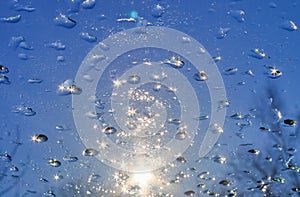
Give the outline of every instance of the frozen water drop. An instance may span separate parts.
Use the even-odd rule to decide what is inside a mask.
[[[27,82],[30,83],[41,83],[43,80],[36,78],[30,78],[32,79],[28,79]]]
[[[75,162],[78,161],[78,157],[74,156],[64,156],[63,159],[65,161],[71,162]]]
[[[1,74],[5,74],[9,72],[9,70],[6,66],[0,65],[0,72]]]
[[[11,83],[9,79],[6,75],[0,75],[0,84],[5,84],[9,85]]]
[[[221,26],[216,34],[216,38],[219,39],[221,39],[225,38],[230,30],[230,28],[223,28]]]
[[[89,148],[85,149],[82,153],[83,156],[94,156],[98,154],[98,151],[92,148]]]
[[[82,8],[86,9],[90,9],[94,8],[94,7],[96,4],[96,0],[84,0],[81,5]]]
[[[0,157],[1,161],[8,162],[10,162],[12,160],[12,156],[7,153],[3,153],[5,154],[1,154]]]
[[[237,73],[238,69],[238,68],[233,67],[233,68],[226,69],[225,72],[226,75],[232,75],[236,73]]]
[[[283,22],[282,22],[280,26],[282,29],[289,31],[296,31],[298,28],[295,23],[291,20],[287,20]]]
[[[196,73],[195,73],[193,77],[196,81],[204,81],[208,79],[208,78],[207,74],[203,71],[201,71]]]
[[[60,167],[61,166],[61,162],[55,159],[49,159],[48,164],[53,167]]]
[[[103,129],[103,133],[104,133],[108,135],[113,134],[117,132],[117,129],[114,127],[111,126],[107,127]]]
[[[21,15],[15,15],[17,16],[12,16],[8,17],[0,18],[0,22],[5,23],[16,23],[20,21],[21,19]]]
[[[190,190],[183,193],[187,196],[192,196],[196,195],[196,192],[192,190]]]
[[[33,136],[32,137],[32,141],[37,142],[39,143],[48,141],[48,137],[46,135],[42,134],[38,134]]]
[[[60,41],[58,40],[49,44],[45,44],[46,47],[48,47],[58,50],[65,50],[66,46]]]
[[[255,48],[256,49],[252,49],[250,52],[249,56],[253,57],[257,59],[262,59],[267,57],[267,56],[263,49]]]
[[[184,65],[185,64],[183,60],[182,60],[178,57],[171,57],[173,58],[164,61],[164,64],[167,64],[175,68],[182,68]]]
[[[26,50],[33,50],[34,48],[26,42],[24,41],[23,41],[19,43],[19,47]]]
[[[158,18],[162,16],[164,12],[164,8],[160,5],[158,4],[156,5],[152,8],[151,13],[153,17]]]
[[[244,22],[245,20],[245,11],[241,10],[231,10],[227,13],[234,18],[237,22]]]
[[[57,26],[61,26],[67,28],[73,28],[77,23],[76,21],[61,13],[56,17],[55,16],[54,21]]]
[[[90,43],[95,42],[97,41],[97,37],[95,37],[95,36],[90,34],[86,32],[82,32],[79,34],[82,39],[88,42],[92,42]]]

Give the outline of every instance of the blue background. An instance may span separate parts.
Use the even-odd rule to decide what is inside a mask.
[[[224,131],[212,152],[199,163],[197,155],[192,153],[185,155],[188,162],[172,169],[168,178],[179,172],[193,167],[197,168],[198,172],[185,172],[191,176],[165,190],[176,196],[183,196],[185,191],[194,190],[200,196],[214,192],[224,196],[230,190],[235,188],[239,196],[262,196],[263,192],[257,186],[261,184],[256,181],[263,180],[268,184],[267,195],[282,196],[298,196],[291,188],[300,188],[299,172],[288,170],[284,163],[293,155],[291,162],[296,166],[299,161],[299,153],[287,150],[291,148],[299,148],[299,127],[286,127],[280,123],[286,118],[299,120],[299,64],[300,38],[299,31],[289,31],[281,27],[289,19],[300,25],[299,3],[295,1],[262,1],[258,0],[248,1],[231,1],[227,0],[213,1],[148,0],[142,1],[97,1],[93,9],[85,9],[80,5],[81,1],[62,0],[50,1],[43,0],[21,1],[0,1],[0,18],[21,15],[21,20],[16,23],[0,23],[0,64],[7,66],[11,72],[4,74],[9,77],[11,84],[0,84],[0,154],[9,153],[12,157],[12,161],[0,160],[0,196],[40,196],[51,189],[58,196],[86,196],[87,184],[87,176],[96,171],[100,175],[99,184],[107,188],[115,188],[110,176],[115,171],[102,164],[94,165],[92,159],[83,157],[81,153],[84,148],[77,135],[72,115],[72,103],[71,96],[60,96],[56,94],[57,86],[67,79],[74,79],[81,62],[90,50],[100,41],[114,33],[138,26],[138,22],[117,22],[118,18],[129,18],[132,11],[136,11],[143,22],[173,28],[183,32],[198,40],[212,56],[221,56],[222,60],[217,63],[226,87],[227,97],[231,104],[228,108]],[[75,163],[63,162],[61,167],[55,168],[48,165],[48,158],[61,158],[66,155],[75,155],[80,159]],[[60,12],[77,21],[76,27],[66,28],[55,24],[54,19]],[[26,43],[33,47],[32,51],[8,45],[13,36],[23,36]],[[229,116],[235,113],[250,114],[251,125],[241,130],[235,123],[246,123],[245,119],[241,120],[234,120]],[[36,112],[36,116],[25,116],[19,113],[13,113],[12,108],[19,105],[29,106]],[[267,76],[265,65],[275,66],[284,74],[275,80]],[[31,136],[38,133],[44,133],[50,138],[47,142],[38,144],[31,141]],[[260,59],[249,56],[253,48],[263,49],[268,57]],[[230,14],[230,10],[243,10],[245,21],[240,22]],[[97,42],[88,42],[80,37],[80,32],[87,32],[97,37]],[[59,40],[67,47],[63,50],[56,50],[47,45]],[[196,176],[202,171],[209,171],[214,180],[203,180]],[[16,5],[31,5],[35,10],[31,12],[15,10]],[[164,8],[161,17],[155,17],[153,9],[158,4]],[[227,158],[227,164],[220,164],[213,159],[219,154]],[[283,117],[278,123],[274,117],[274,108],[280,110]],[[220,39],[218,35],[220,28],[229,28],[226,36]],[[229,68],[239,68],[234,75],[226,75],[225,70]],[[218,183],[225,178],[231,180],[232,184],[227,187]],[[27,83],[28,79],[39,78],[43,82],[35,84]],[[247,151],[251,149],[259,149],[261,154],[255,156]],[[279,183],[271,179],[284,176],[286,183]],[[263,126],[277,132],[263,132],[258,128]],[[10,170],[12,164],[19,168],[18,173]],[[60,131],[54,127],[61,124],[66,130]],[[23,53],[29,57],[25,60],[17,56]],[[74,185],[79,185],[80,193],[75,193]],[[59,181],[52,178],[55,174],[61,174]],[[61,62],[57,61],[57,56],[63,56],[65,60]],[[244,74],[251,69],[256,76]],[[200,183],[206,183],[206,188],[196,187]],[[274,158],[271,162],[264,159],[268,156]],[[95,196],[108,195],[100,191]],[[40,181],[41,177],[47,179],[47,183]],[[278,143],[283,149],[274,148]],[[245,81],[245,85],[237,84]],[[245,147],[240,144],[250,144]],[[250,174],[244,173],[248,169]]]

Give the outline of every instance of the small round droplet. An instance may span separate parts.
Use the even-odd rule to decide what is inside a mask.
[[[188,161],[184,158],[186,157],[180,156],[176,158],[176,162],[177,161],[181,163],[186,163]]]
[[[241,10],[231,10],[227,13],[234,18],[237,22],[241,22],[240,23],[245,21],[245,11]]]
[[[280,26],[282,29],[292,32],[292,31],[296,31],[298,28],[294,22],[290,20],[287,20],[283,22],[282,23]]]
[[[49,139],[48,138],[46,135],[42,134],[39,134],[32,136],[32,141],[39,143],[44,142],[45,142]]]
[[[54,167],[58,167],[61,166],[61,162],[55,159],[50,159],[48,162],[49,165]]]
[[[117,132],[117,129],[111,126],[110,126],[108,127],[107,127],[103,129],[103,133],[104,133],[108,135],[109,135],[113,134]]]
[[[208,78],[206,73],[204,71],[200,71],[200,72],[194,74],[193,78],[197,81],[204,81],[208,79],[206,78]]]
[[[82,153],[83,156],[94,156],[98,154],[98,151],[92,148],[89,148],[85,149]]]

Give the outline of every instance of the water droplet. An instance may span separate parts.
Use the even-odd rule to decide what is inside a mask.
[[[176,158],[176,162],[177,161],[181,163],[186,163],[188,161],[182,156],[180,156]]]
[[[141,79],[141,77],[137,75],[131,75],[130,77],[129,75],[127,82],[131,84],[136,84],[140,83]]]
[[[28,60],[29,59],[28,55],[27,55],[24,53],[19,53],[18,56],[19,59],[22,60]]]
[[[245,20],[245,11],[241,10],[231,10],[227,13],[234,18],[237,22],[244,22]]]
[[[14,165],[13,164],[10,168],[10,171],[14,172],[18,172],[19,171],[18,167],[17,167]]]
[[[290,119],[286,119],[283,121],[284,125],[289,126],[296,126],[297,125],[297,121],[295,120]]]
[[[97,174],[96,174],[92,173],[94,174],[89,175],[88,179],[88,183],[94,182],[95,183],[100,182],[101,176]]]
[[[226,164],[227,160],[226,157],[222,156],[216,156],[215,158],[214,156],[214,161],[220,164]]]
[[[230,116],[230,117],[237,120],[243,119],[243,115],[239,113],[236,113]]]
[[[28,79],[27,82],[30,83],[41,83],[43,80],[36,78],[30,78],[32,79]]]
[[[184,130],[180,130],[176,133],[175,138],[179,140],[183,140],[186,139],[187,135],[188,137],[188,133]]]
[[[192,190],[190,190],[183,193],[187,196],[192,196],[196,195],[196,192]]]
[[[81,94],[82,90],[80,87],[76,86],[74,81],[70,79],[68,79],[58,86],[57,90],[57,94],[63,96],[63,95],[76,94]]]
[[[44,196],[52,197],[56,197],[55,193],[51,190],[47,190],[49,191],[43,193]]]
[[[222,60],[222,57],[220,56],[216,56],[211,58],[216,62],[218,62]]]
[[[298,28],[294,22],[290,20],[287,20],[283,22],[282,23],[280,26],[282,29],[292,32],[290,31],[296,31]]]
[[[255,149],[251,149],[247,151],[250,153],[252,153],[257,155],[261,152],[259,150]]]
[[[221,26],[216,34],[216,38],[218,39],[222,39],[226,37],[230,29],[231,28],[223,28]]]
[[[6,66],[0,65],[0,72],[1,74],[5,74],[9,72],[9,70]]]
[[[217,124],[216,123],[212,125],[211,124],[211,128],[212,132],[219,133],[223,133],[223,128]]]
[[[237,73],[238,69],[239,68],[228,68],[230,69],[226,69],[225,72],[226,75],[232,75],[236,73]]]
[[[274,2],[270,2],[269,5],[270,8],[277,8],[277,4]]]
[[[109,126],[110,127],[107,127],[103,129],[103,133],[107,134],[108,135],[109,135],[113,134],[117,132],[117,129],[113,127]]]
[[[5,154],[1,154],[0,157],[1,161],[8,162],[10,162],[12,160],[12,156],[7,153],[3,153]]]
[[[233,183],[229,180],[222,180],[218,183],[225,186],[229,186]]]
[[[97,45],[101,47],[100,48],[104,51],[108,51],[110,47],[106,44],[102,42],[101,42]]]
[[[274,67],[270,66],[266,66],[266,67],[269,71],[268,76],[270,77],[268,78],[276,79],[282,76],[282,72]]]
[[[48,164],[53,167],[57,167],[61,166],[61,162],[55,159],[49,159]]]
[[[91,43],[94,42],[98,41],[97,40],[97,36],[96,38],[95,36],[90,34],[86,32],[82,32],[79,34],[82,39]]]
[[[35,8],[31,6],[33,5],[29,4],[23,4],[23,5],[18,2],[20,1],[14,1],[15,5],[14,3],[13,8],[15,11],[22,11],[31,12],[35,11]]]
[[[94,156],[98,154],[98,151],[92,148],[89,148],[85,149],[82,153],[83,156]]]
[[[162,16],[164,12],[164,8],[160,5],[158,4],[156,5],[152,8],[151,13],[153,17],[158,18]]]
[[[5,84],[9,85],[11,83],[9,79],[6,75],[0,75],[0,84]]]
[[[61,42],[58,40],[54,42],[49,44],[45,44],[46,47],[52,48],[56,50],[65,50],[66,46]]]
[[[94,7],[96,4],[96,0],[84,0],[81,5],[82,8],[85,9],[90,9],[94,8]]]
[[[182,60],[178,57],[171,57],[173,58],[164,61],[164,62],[162,63],[167,64],[175,68],[182,68],[184,65],[185,64],[183,60]]]
[[[46,142],[48,139],[48,137],[46,135],[42,134],[39,134],[32,136],[32,139],[31,137],[32,141],[40,143],[42,142]]]
[[[267,57],[267,56],[263,49],[255,48],[256,49],[252,49],[250,52],[249,56],[253,57],[257,59],[262,59]]]
[[[175,124],[176,125],[180,125],[182,121],[181,120],[177,118],[173,118],[173,120],[171,117],[169,120],[168,118],[168,123]]]
[[[5,23],[16,23],[20,21],[21,19],[21,15],[15,15],[17,16],[12,16],[8,17],[0,18],[0,22]]]
[[[34,111],[33,110],[31,107],[29,107],[22,105],[17,105],[19,106],[15,106],[12,108],[12,112],[15,113],[19,113],[26,116],[32,116],[36,115],[36,112]]]
[[[56,17],[55,17],[54,21],[57,26],[61,26],[67,28],[73,28],[77,23],[76,21],[72,19],[61,13]]]
[[[8,46],[15,48],[17,48],[22,41],[25,41],[25,38],[22,36],[15,36],[11,37],[11,38],[9,42]]]
[[[19,47],[26,50],[33,50],[34,48],[26,42],[24,41],[23,41],[19,43]]]
[[[78,161],[78,157],[74,156],[64,156],[63,159],[65,161],[71,162],[75,162]]]
[[[195,73],[193,77],[196,81],[204,81],[208,79],[208,78],[207,74],[203,71],[201,71],[196,73]]]

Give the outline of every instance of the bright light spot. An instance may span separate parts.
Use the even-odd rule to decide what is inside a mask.
[[[150,182],[152,182],[154,177],[152,173],[137,173],[139,174],[134,174],[133,177],[133,181],[138,185],[141,187],[146,187],[148,186]]]

